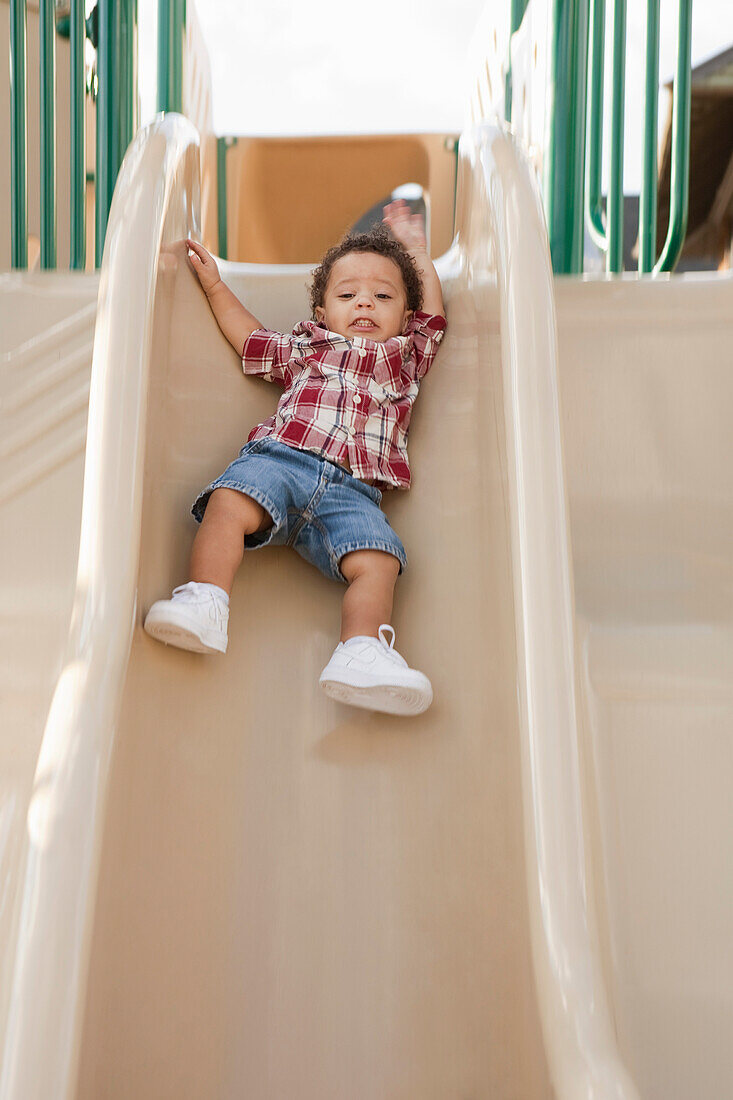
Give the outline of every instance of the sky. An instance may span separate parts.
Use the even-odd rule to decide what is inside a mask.
[[[506,19],[511,0],[371,0],[369,8],[342,0],[263,0],[257,5],[235,0],[187,0],[195,6],[209,55],[212,75],[214,127],[216,134],[301,134],[460,131],[465,124],[472,79],[468,57],[473,32],[485,7],[499,22]],[[634,0],[628,4],[625,187],[628,192],[638,191],[641,155],[646,3]],[[733,2],[729,0],[693,0],[692,56],[693,66],[733,44]],[[147,0],[140,5],[139,24],[142,123],[148,121],[155,110],[156,4]],[[674,73],[678,0],[661,0],[660,80],[665,83]],[[660,97],[660,140],[666,118],[666,104]]]

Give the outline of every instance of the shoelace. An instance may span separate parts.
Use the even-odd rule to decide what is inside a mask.
[[[379,640],[383,647],[386,655],[396,664],[407,667],[407,663],[401,655],[395,651],[394,647],[396,634],[393,627],[389,624],[381,624],[378,633]],[[391,632],[391,637],[388,643],[384,632]]]

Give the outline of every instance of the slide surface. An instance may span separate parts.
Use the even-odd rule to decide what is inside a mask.
[[[724,1097],[733,1081],[733,946],[733,868],[729,838],[733,824],[729,781],[733,770],[733,446],[729,420],[733,397],[730,351],[733,340],[733,278],[707,274],[644,282],[557,283],[561,392],[574,564],[581,748],[585,764],[586,819],[591,848],[604,963],[621,1048],[641,1096],[651,1100]]]
[[[157,645],[140,628],[146,607],[183,581],[195,526],[187,511],[196,492],[236,454],[250,427],[273,411],[279,389],[241,374],[236,355],[219,332],[179,243],[197,222],[197,156],[192,129],[170,115],[139,136],[127,159],[110,219],[111,248],[100,284],[78,576],[70,640],[44,660],[61,670],[34,775],[2,793],[15,917],[4,941],[2,1100],[189,1097],[319,1100],[517,1096],[533,1100],[597,1098],[718,1098],[731,1070],[725,1042],[732,982],[725,849],[730,748],[724,735],[733,700],[730,658],[731,492],[726,470],[731,281],[722,278],[657,284],[552,282],[530,173],[505,136],[488,129],[463,145],[456,244],[441,262],[450,328],[417,402],[410,435],[413,489],[385,496],[385,511],[406,545],[411,567],[397,585],[394,622],[399,650],[434,682],[435,702],[420,718],[392,718],[339,706],[321,694],[317,678],[338,637],[341,590],[286,548],[246,554],[232,596],[228,655],[205,658]],[[268,326],[287,330],[305,313],[308,269],[221,264],[227,283]]]

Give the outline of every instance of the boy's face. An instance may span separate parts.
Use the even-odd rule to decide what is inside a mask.
[[[381,342],[402,334],[413,313],[406,308],[406,294],[400,269],[394,261],[378,253],[360,253],[352,252],[340,257],[333,266],[324,296],[323,306],[315,307],[316,319],[327,328],[348,338],[358,336]]]

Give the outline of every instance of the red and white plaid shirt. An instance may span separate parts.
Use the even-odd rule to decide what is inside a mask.
[[[379,488],[410,488],[411,476],[406,446],[411,412],[422,379],[431,366],[446,327],[444,317],[416,311],[404,334],[379,343],[363,337],[346,338],[311,321],[300,322],[289,335],[258,328],[245,339],[242,356],[244,374],[257,375],[286,387],[274,415],[250,431],[248,442],[268,436],[290,446],[311,452],[338,464],[348,466],[355,477],[371,481]]]

